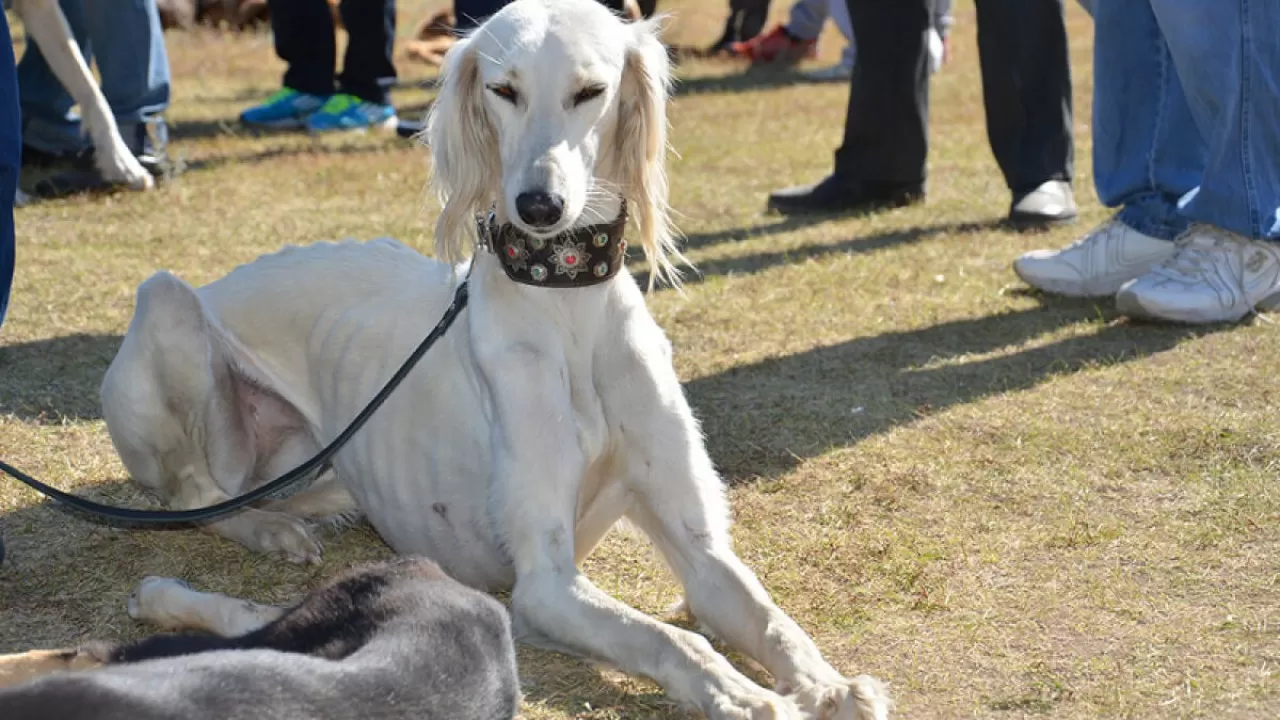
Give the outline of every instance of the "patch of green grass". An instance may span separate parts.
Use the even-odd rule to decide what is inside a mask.
[[[822,177],[839,140],[848,88],[799,84],[788,73],[713,63],[685,63],[673,117],[672,200],[700,275],[690,276],[686,295],[658,291],[649,304],[675,345],[676,366],[731,490],[737,551],[840,669],[891,680],[901,718],[1261,718],[1280,716],[1278,585],[1280,577],[1279,405],[1273,362],[1280,342],[1271,323],[1188,329],[1119,319],[1110,301],[1068,301],[1021,290],[1008,263],[1026,249],[1063,245],[1108,214],[1091,193],[1089,129],[1092,23],[1069,2],[1081,222],[1037,235],[1019,235],[997,223],[1010,202],[986,142],[972,2],[958,2],[954,62],[933,80],[929,200],[926,205],[845,220],[785,220],[762,213],[768,190]],[[116,503],[149,504],[126,478],[101,421],[96,389],[128,323],[138,282],[163,267],[199,285],[284,244],[391,234],[427,252],[435,208],[424,192],[429,162],[413,143],[377,135],[330,138],[248,134],[234,127],[236,113],[277,87],[282,69],[266,35],[171,34],[174,145],[189,171],[153,194],[59,201],[18,211],[18,282],[0,342],[0,457],[65,488]],[[0,652],[144,633],[123,611],[127,594],[144,574],[185,577],[198,586],[272,602],[288,600],[349,564],[388,554],[368,527],[325,532],[326,560],[317,568],[289,567],[201,533],[113,531],[65,515],[11,482],[0,482],[0,519],[10,556],[0,574]],[[552,653],[521,649],[527,718],[687,718],[653,685]],[[603,588],[646,612],[664,617],[680,590],[640,536],[618,530],[588,559],[586,570]],[[672,1],[674,42],[704,44],[717,37],[724,5]],[[417,85],[434,71],[403,63],[396,105],[419,113],[433,93]],[[403,29],[427,14],[428,2],[401,2]],[[829,29],[817,63],[834,60],[841,44]]]

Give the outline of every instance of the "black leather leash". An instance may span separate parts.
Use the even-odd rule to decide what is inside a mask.
[[[208,507],[179,511],[158,511],[116,507],[98,503],[64,492],[39,481],[0,460],[0,470],[44,495],[99,520],[115,521],[107,524],[142,525],[157,529],[181,529],[234,512],[310,477],[323,467],[354,435],[385,401],[422,357],[449,329],[468,302],[468,278],[464,278],[457,287],[452,301],[437,324],[378,393],[338,436],[313,457],[282,476],[245,494]]]

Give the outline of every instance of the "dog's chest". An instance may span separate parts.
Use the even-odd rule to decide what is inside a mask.
[[[589,370],[583,374],[573,373],[574,377],[581,378],[570,383],[570,395],[578,437],[579,445],[588,464],[595,463],[608,452],[610,432],[603,403],[596,389],[596,385]]]

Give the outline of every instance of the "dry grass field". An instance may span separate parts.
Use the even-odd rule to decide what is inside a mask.
[[[731,492],[739,553],[840,668],[889,680],[903,718],[1280,718],[1280,431],[1276,366],[1280,336],[1265,317],[1228,327],[1187,328],[1127,322],[1106,302],[1068,301],[1027,292],[1008,265],[1023,250],[1065,244],[1108,214],[1095,200],[1090,172],[1091,19],[1070,2],[1081,222],[1042,234],[1017,234],[1000,225],[1009,199],[985,140],[972,0],[960,0],[952,62],[934,79],[929,198],[923,206],[855,218],[787,221],[762,212],[768,190],[821,177],[838,142],[848,86],[805,84],[790,72],[703,61],[684,63],[673,109],[672,197],[689,256],[699,267],[684,294],[656,291],[650,307],[674,342],[677,367]],[[162,267],[198,285],[285,244],[343,237],[396,236],[428,253],[435,208],[423,189],[429,172],[426,150],[393,136],[253,136],[236,128],[236,113],[276,88],[282,68],[266,34],[227,36],[203,32],[168,36],[174,76],[173,147],[187,171],[154,193],[55,201],[18,210],[18,271],[10,315],[0,335],[0,457],[42,478],[96,499],[142,506],[152,502],[130,485],[102,424],[96,389],[131,317],[135,286]],[[0,571],[0,652],[144,633],[123,611],[127,593],[147,573],[183,577],[201,588],[284,602],[350,563],[387,556],[388,550],[367,527],[325,532],[326,560],[318,567],[293,567],[200,533],[110,530],[60,512],[15,483],[0,479],[0,523],[10,556]],[[521,651],[528,719],[685,718],[655,687],[554,653]],[[604,588],[647,612],[663,614],[679,590],[639,536],[617,531],[589,559],[587,570]],[[705,44],[716,38],[726,2],[670,2],[673,42]],[[396,102],[405,114],[419,114],[432,96],[432,69],[404,63]],[[403,35],[439,1],[406,0],[400,9]],[[825,62],[839,54],[831,27],[820,45]]]

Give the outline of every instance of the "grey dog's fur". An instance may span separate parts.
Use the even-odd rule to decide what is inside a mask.
[[[106,664],[101,669],[53,674],[0,692],[0,718],[7,720],[228,720],[497,720],[513,718],[519,704],[519,688],[508,614],[500,603],[449,578],[432,562],[418,558],[403,558],[347,572],[309,594],[303,601],[266,626],[234,639],[192,634],[160,634],[132,643],[90,646],[80,649]]]

